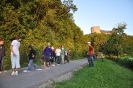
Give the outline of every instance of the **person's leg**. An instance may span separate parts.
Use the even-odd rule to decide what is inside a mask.
[[[0,57],[0,74],[2,70],[2,57]]]
[[[69,64],[69,59],[67,55],[67,61]]]
[[[47,64],[46,60],[46,56],[44,56],[44,68],[46,68]]]
[[[59,56],[56,57],[57,61],[57,64],[59,64]]]
[[[1,68],[3,72],[4,69],[4,58],[2,58],[1,61]]]
[[[33,60],[29,60],[28,67],[28,71],[31,71],[31,68]]]
[[[61,58],[63,64],[64,62],[64,55],[61,55]]]
[[[16,57],[15,62],[16,66],[16,70],[15,74],[18,75],[18,70],[20,67],[20,58],[19,54],[14,57]]]
[[[88,56],[88,61],[90,68],[92,65],[92,57],[90,56]]]
[[[102,57],[102,62],[104,62],[104,59]]]
[[[94,59],[93,61],[93,56],[90,56],[91,60],[91,66],[94,66],[94,61],[93,63]]]
[[[55,61],[54,59],[55,63],[56,65],[57,63],[57,59],[55,55]]]
[[[15,62],[16,56],[15,58],[12,54],[11,57],[11,59],[12,71],[11,75],[15,75]]]
[[[35,70],[37,67],[37,65],[33,63],[34,61],[33,59],[32,65],[34,68]]]

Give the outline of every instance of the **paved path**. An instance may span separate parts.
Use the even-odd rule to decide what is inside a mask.
[[[27,73],[22,72],[28,68],[21,68],[19,71],[19,75],[13,75],[12,77],[11,72],[11,71],[4,72],[0,74],[0,88],[36,88],[36,86],[41,84],[53,78],[57,77],[61,75],[77,68],[80,66],[81,66],[87,63],[87,59],[83,59],[79,60],[72,61],[68,64],[64,64],[53,67],[50,67],[50,69],[44,69],[42,68],[44,67],[39,67],[37,68],[41,68],[44,70],[33,70],[32,72],[28,73]]]

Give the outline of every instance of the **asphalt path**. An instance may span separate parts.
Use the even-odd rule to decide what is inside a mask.
[[[81,66],[86,64],[87,63],[87,59],[80,59],[82,60],[78,60],[70,61],[70,63],[63,64],[54,66],[55,67],[50,66],[50,69],[44,69],[43,66],[38,66],[37,69],[39,69],[39,68],[43,70],[32,70],[32,72],[27,73],[26,71],[26,73],[24,72],[22,72],[28,68],[23,68],[19,69],[19,75],[11,75],[11,70],[6,72],[2,72],[0,75],[0,88],[35,88],[39,85],[43,84],[43,83],[47,82],[47,81],[64,74],[77,68]]]

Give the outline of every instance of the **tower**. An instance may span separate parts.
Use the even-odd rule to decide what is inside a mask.
[[[100,31],[100,27],[98,26],[92,26],[91,29],[91,33],[102,33]]]

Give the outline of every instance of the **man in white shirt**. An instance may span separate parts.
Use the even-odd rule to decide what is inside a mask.
[[[20,56],[19,52],[20,42],[22,39],[22,38],[23,37],[19,36],[17,37],[16,38],[16,39],[12,41],[10,48],[11,50],[11,61],[12,67],[12,71],[11,75],[18,75],[18,68],[20,68]]]
[[[60,59],[61,51],[60,47],[58,47],[55,52],[56,53],[56,57],[57,65],[60,65]]]

